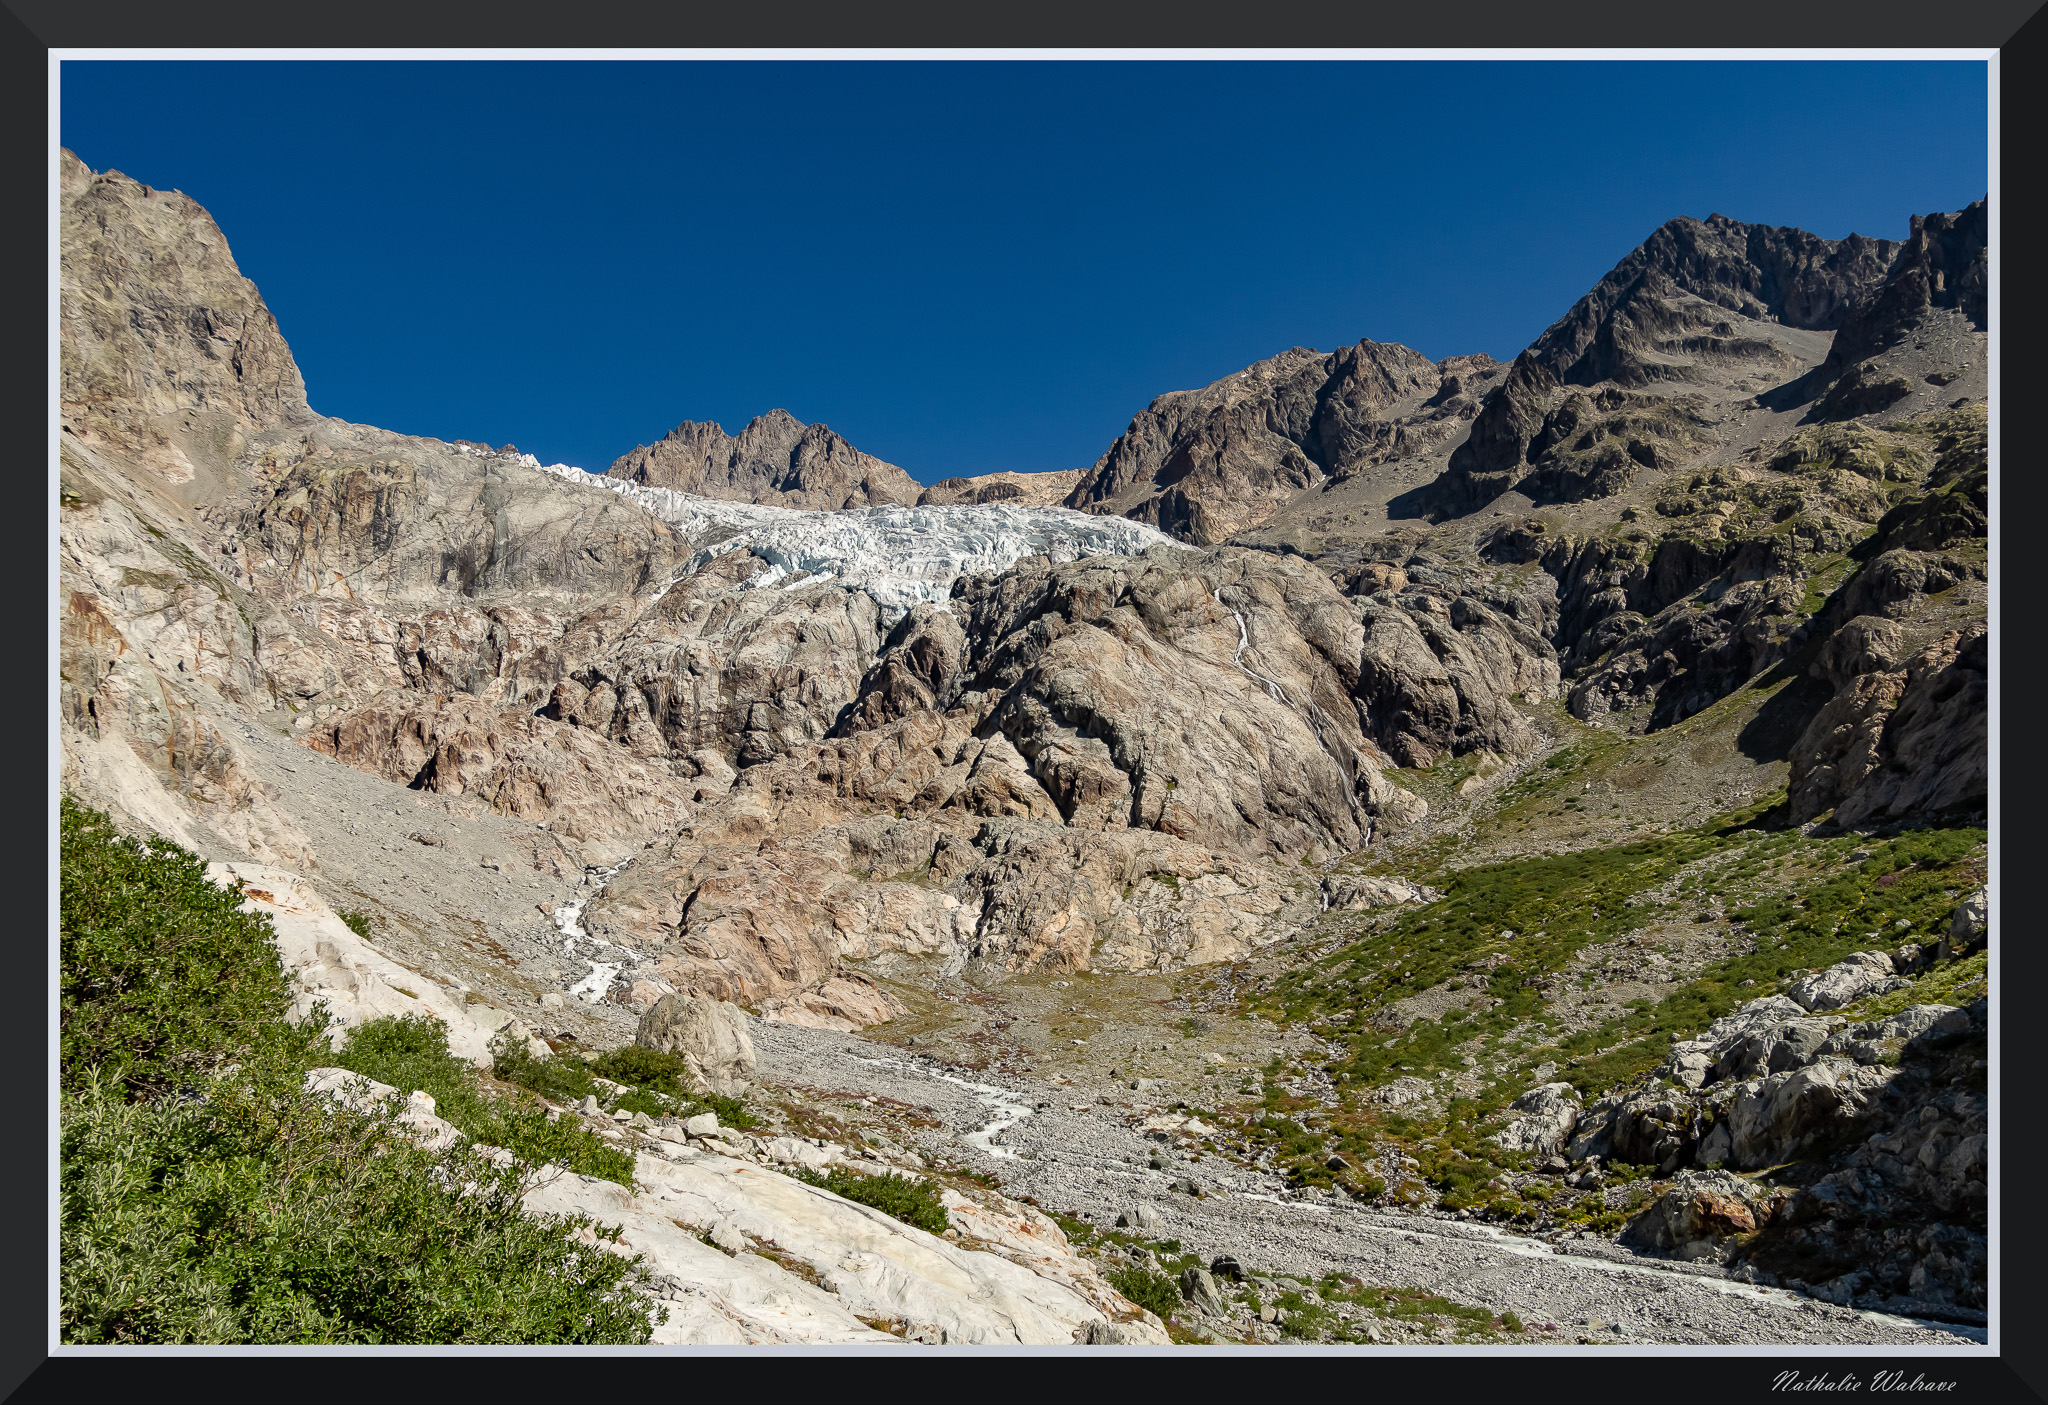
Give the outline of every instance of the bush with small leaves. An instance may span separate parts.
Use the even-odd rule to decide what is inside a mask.
[[[894,1173],[863,1175],[844,1168],[835,1168],[823,1173],[807,1168],[798,1168],[797,1178],[859,1204],[870,1206],[903,1222],[935,1234],[943,1234],[948,1227],[948,1218],[937,1186],[930,1182],[922,1182]]]
[[[132,839],[68,796],[61,800],[59,1333],[66,1343],[641,1343],[649,1340],[656,1311],[638,1261],[570,1236],[581,1230],[618,1237],[586,1219],[533,1217],[521,1205],[535,1166],[495,1164],[467,1142],[438,1154],[423,1149],[378,1110],[351,1110],[304,1091],[305,1069],[336,1061],[321,1037],[322,1019],[289,1024],[290,993],[266,917],[240,912],[241,898],[209,883],[198,857],[160,838]],[[344,1054],[386,1081],[427,1090],[465,1131],[538,1162],[577,1162],[582,1128],[548,1123],[544,1111],[493,1102],[429,1022],[384,1021],[359,1029]]]
[[[1178,1286],[1171,1278],[1140,1265],[1108,1270],[1105,1276],[1114,1288],[1127,1299],[1166,1320],[1181,1308],[1181,1297]]]

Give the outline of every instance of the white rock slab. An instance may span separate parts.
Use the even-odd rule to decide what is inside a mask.
[[[208,880],[245,896],[242,910],[270,915],[283,964],[297,979],[299,991],[290,1015],[296,1020],[310,1014],[314,1001],[325,1000],[329,1009],[329,1043],[338,1048],[350,1027],[384,1016],[432,1014],[447,1024],[449,1050],[477,1067],[490,1068],[491,1029],[474,1017],[460,998],[382,954],[352,930],[298,875],[284,869],[258,863],[209,863]]]
[[[536,1214],[588,1215],[604,1226],[621,1226],[616,1252],[642,1255],[662,1294],[669,1320],[655,1329],[655,1344],[746,1345],[901,1345],[899,1339],[866,1325],[838,1298],[762,1256],[748,1252],[730,1256],[698,1239],[696,1230],[676,1224],[674,1209],[657,1196],[633,1193],[611,1181],[561,1171],[528,1193],[522,1203]]]
[[[750,1163],[707,1154],[676,1162],[643,1154],[635,1172],[646,1199],[687,1224],[707,1226],[722,1216],[748,1236],[807,1266],[857,1317],[895,1321],[929,1337],[941,1333],[946,1344],[1073,1344],[1078,1330],[1109,1317],[1073,1287],[994,1254],[961,1248],[873,1209]]]

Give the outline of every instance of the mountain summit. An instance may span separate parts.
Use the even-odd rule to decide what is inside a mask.
[[[658,487],[708,497],[808,510],[829,510],[894,504],[915,505],[923,489],[905,470],[860,451],[823,424],[806,424],[779,408],[751,420],[737,436],[729,436],[717,422],[684,421],[653,446],[637,446],[612,464],[607,473],[649,487]]]

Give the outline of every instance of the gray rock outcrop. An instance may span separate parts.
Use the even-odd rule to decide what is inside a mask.
[[[634,1042],[643,1047],[679,1056],[711,1092],[724,1096],[737,1096],[749,1086],[756,1070],[756,1059],[743,1010],[725,1001],[671,994],[662,996],[641,1018]]]
[[[1857,952],[1824,970],[1802,978],[1787,988],[1786,995],[1809,1010],[1820,1011],[1834,1009],[1860,999],[1909,984],[1896,977],[1891,958],[1882,952]]]
[[[1532,1152],[1545,1156],[1557,1155],[1566,1149],[1578,1120],[1579,1096],[1570,1083],[1553,1082],[1524,1093],[1511,1104],[1511,1111],[1519,1115],[1494,1136],[1494,1140],[1509,1149]]]

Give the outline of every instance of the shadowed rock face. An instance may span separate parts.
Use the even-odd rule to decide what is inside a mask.
[[[1429,496],[1432,516],[1450,517],[1474,510],[1521,482],[1552,446],[1569,438],[1587,416],[1570,398],[1561,411],[1556,403],[1566,387],[1611,384],[1623,389],[1728,383],[1760,369],[1796,370],[1790,357],[1754,325],[1760,322],[1818,331],[1841,327],[1855,305],[1880,289],[1900,245],[1858,236],[1832,242],[1798,230],[1750,225],[1715,216],[1705,221],[1679,217],[1662,226],[1518,357]],[[1684,419],[1683,407],[1660,412],[1638,397],[1634,408],[1659,428]]]
[[[1900,251],[1881,289],[1853,308],[1842,323],[1826,360],[1801,383],[1802,394],[1825,391],[1811,418],[1839,419],[1882,410],[1910,391],[1912,378],[1901,375],[1888,354],[1912,339],[1945,310],[1952,310],[1980,333],[1988,326],[1988,204],[1980,200],[1958,213],[1914,216],[1911,235]]]
[[[686,421],[653,446],[639,446],[614,462],[607,473],[648,486],[711,497],[794,508],[831,510],[887,504],[915,505],[924,490],[904,470],[863,453],[821,424],[805,424],[778,408],[749,422],[736,438],[714,423]]]
[[[1345,476],[1378,462],[1420,451],[1461,427],[1476,409],[1475,392],[1499,372],[1489,357],[1458,357],[1439,364],[1404,346],[1366,341],[1329,355],[1297,348],[1198,390],[1158,397],[1074,487],[1065,504],[1079,510],[1132,517],[1194,544],[1214,544],[1265,520],[1277,506],[1327,476]]]

